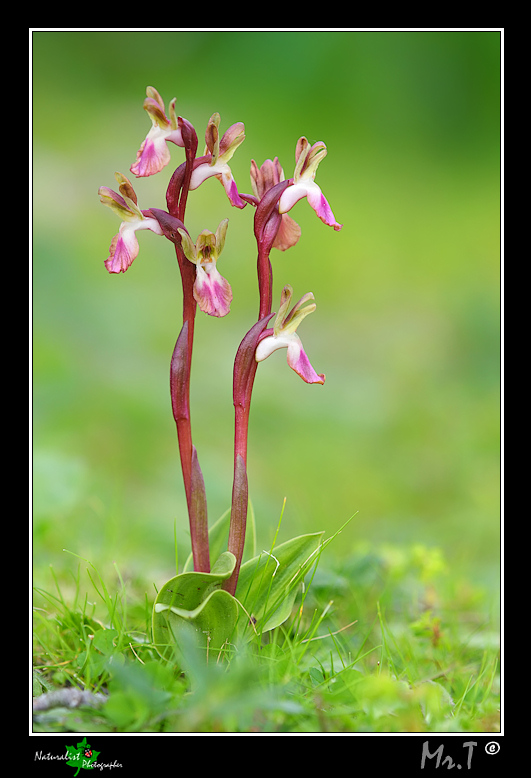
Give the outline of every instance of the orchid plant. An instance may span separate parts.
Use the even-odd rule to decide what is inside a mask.
[[[251,397],[258,364],[280,348],[287,348],[287,364],[308,384],[324,384],[325,376],[314,371],[297,331],[303,319],[316,309],[313,293],[306,293],[290,308],[293,290],[285,284],[277,313],[272,312],[273,273],[270,255],[273,248],[284,252],[297,243],[302,230],[288,213],[304,197],[321,220],[336,231],[342,229],[315,179],[318,166],[328,152],[323,141],[311,145],[304,136],[296,143],[294,176],[286,179],[277,157],[267,160],[259,167],[251,161],[251,194],[240,193],[228,163],[245,138],[244,123],[236,122],[220,136],[220,116],[215,112],[206,127],[204,155],[197,157],[198,139],[193,124],[176,114],[176,99],[171,100],[168,119],[163,99],[155,88],[147,87],[144,107],[152,124],[129,171],[138,179],[160,173],[171,162],[170,142],[184,149],[185,160],[175,169],[166,190],[166,209],[141,209],[131,181],[121,173],[115,174],[119,192],[103,186],[99,189],[100,200],[118,215],[122,222],[111,242],[105,266],[109,274],[127,272],[140,251],[136,233],[144,229],[173,242],[182,281],[183,322],[170,362],[170,396],[177,434],[190,529],[192,570],[186,569],[166,583],[158,593],[153,612],[153,638],[158,651],[165,657],[177,650],[183,630],[190,629],[200,636],[209,651],[218,651],[237,634],[268,630],[286,620],[293,604],[296,584],[314,562],[322,544],[322,532],[303,535],[244,561],[249,503],[247,469],[247,444]],[[232,299],[231,286],[216,267],[226,242],[228,219],[224,219],[213,233],[206,228],[194,240],[184,223],[189,194],[211,178],[219,179],[232,206],[241,210],[250,204],[254,209],[254,233],[257,245],[258,317],[243,338],[234,359],[233,396],[235,419],[233,480],[231,510],[209,528],[205,485],[192,435],[190,408],[190,382],[196,310],[215,317],[228,316]]]

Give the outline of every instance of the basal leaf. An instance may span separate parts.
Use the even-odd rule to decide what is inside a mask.
[[[239,611],[238,603],[229,593],[221,589],[222,582],[230,577],[235,565],[235,556],[229,552],[223,552],[209,573],[195,572],[184,573],[173,578],[162,587],[154,603],[153,616],[153,639],[158,652],[164,657],[169,658],[179,646],[180,638],[184,631],[192,631],[200,640],[200,644],[210,651],[219,651],[233,635]]]
[[[273,548],[270,552],[264,551],[259,555],[242,565],[239,575],[236,596],[249,615],[258,632],[268,631],[283,623],[290,615],[296,595],[298,584],[317,558],[323,532],[299,536]],[[247,627],[247,620],[240,619],[240,632]],[[245,637],[249,638],[253,635],[249,629]]]

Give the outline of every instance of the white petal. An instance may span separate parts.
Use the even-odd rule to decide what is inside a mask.
[[[299,348],[302,346],[300,339],[296,333],[290,333],[292,334],[284,335],[280,334],[279,336],[272,335],[265,338],[258,344],[255,354],[255,358],[257,362],[261,362],[271,355],[276,350],[289,347],[293,349]]]
[[[279,202],[279,212],[282,214],[287,212],[301,199],[307,196],[307,186],[309,182],[301,182],[287,187],[281,196]]]

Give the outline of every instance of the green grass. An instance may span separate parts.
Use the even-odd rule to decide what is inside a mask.
[[[243,645],[231,645],[217,657],[206,656],[191,645],[182,647],[183,657],[179,665],[161,659],[151,643],[151,611],[156,592],[150,581],[124,580],[116,566],[103,575],[89,562],[73,558],[70,579],[58,576],[51,567],[49,583],[35,589],[34,696],[69,686],[105,695],[105,702],[95,707],[55,707],[34,714],[34,732],[267,732],[271,733],[372,732],[499,732],[500,720],[497,598],[457,577],[437,548],[360,547],[346,559],[331,564],[327,551],[303,582],[290,618],[281,626]]]

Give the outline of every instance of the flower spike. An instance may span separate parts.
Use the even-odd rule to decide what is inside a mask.
[[[225,219],[219,225],[215,234],[206,229],[199,235],[195,245],[186,230],[179,228],[178,231],[182,240],[181,244],[185,255],[189,261],[196,265],[196,278],[193,289],[194,298],[203,312],[216,317],[222,317],[229,313],[232,296],[232,291],[228,282],[221,276],[216,266],[217,260],[223,248],[229,219]]]
[[[255,354],[256,361],[261,362],[278,349],[287,347],[287,363],[306,383],[312,383],[325,384],[325,374],[316,374],[303,348],[302,343],[296,331],[302,320],[316,309],[316,305],[313,301],[314,297],[312,293],[307,293],[295,304],[289,313],[287,313],[291,300],[293,289],[287,284],[283,290],[279,310],[276,316],[272,332],[268,330],[268,335],[258,343]]]
[[[170,162],[170,153],[166,142],[170,141],[179,146],[184,147],[184,143],[180,126],[175,111],[175,97],[170,104],[170,119],[166,116],[164,103],[158,91],[153,87],[147,87],[146,92],[147,96],[144,102],[144,108],[152,120],[152,126],[137,153],[137,159],[130,169],[133,174],[138,177],[146,177],[161,171]]]
[[[326,224],[333,227],[337,232],[344,226],[337,222],[331,209],[319,186],[314,181],[318,165],[327,154],[326,145],[322,142],[318,142],[311,146],[305,137],[301,137],[297,143],[296,152],[296,165],[293,180],[293,186],[289,187],[282,195],[279,201],[279,212],[283,214],[290,210],[301,199],[306,197],[309,203],[321,220]]]
[[[148,229],[159,235],[164,234],[158,222],[152,215],[149,210],[143,211],[138,207],[136,194],[128,178],[120,173],[115,173],[115,177],[119,185],[120,195],[104,185],[98,191],[101,202],[115,212],[122,220],[118,233],[113,237],[110,247],[110,254],[104,265],[110,273],[119,273],[127,270],[138,254],[139,250],[138,241],[135,234],[138,230]]]

